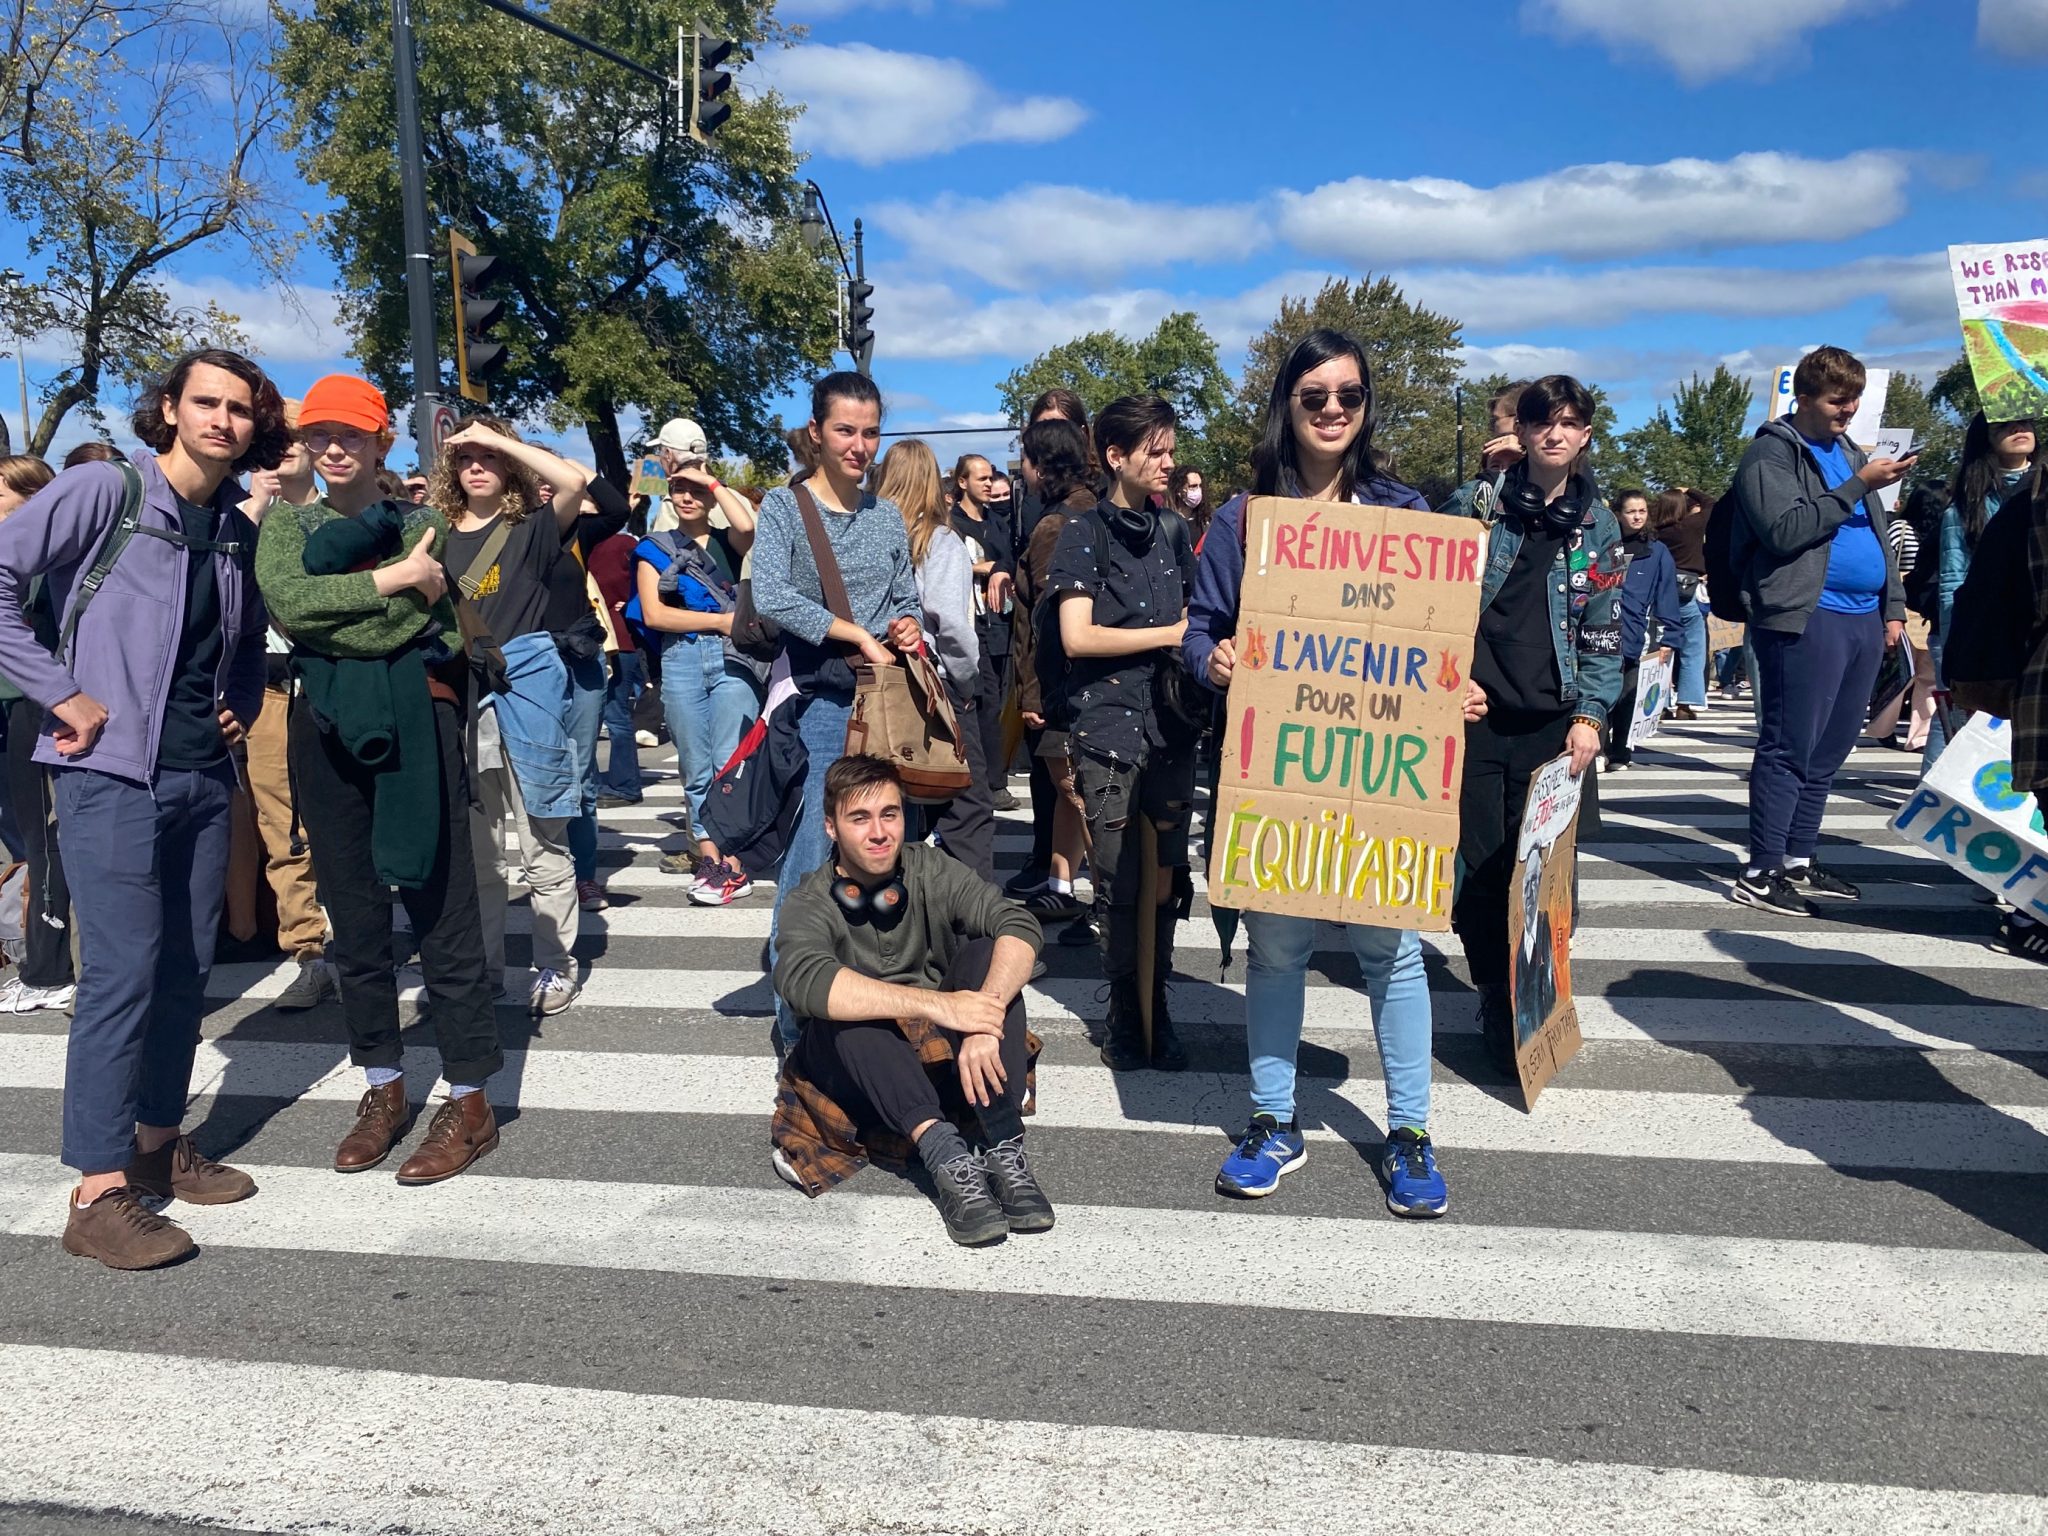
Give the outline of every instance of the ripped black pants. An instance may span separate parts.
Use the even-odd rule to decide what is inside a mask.
[[[1091,840],[1089,854],[1094,893],[1094,916],[1100,932],[1105,980],[1135,980],[1138,967],[1138,902],[1144,846],[1137,815],[1150,819],[1155,828],[1158,866],[1169,874],[1160,899],[1171,900],[1172,872],[1188,865],[1189,829],[1195,774],[1195,752],[1191,749],[1157,750],[1142,764],[1109,761],[1081,753],[1074,754],[1076,786],[1082,800]]]

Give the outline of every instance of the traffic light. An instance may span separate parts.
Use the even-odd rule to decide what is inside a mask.
[[[871,363],[875,341],[872,325],[874,310],[872,303],[874,285],[862,277],[849,282],[847,289],[848,308],[845,341],[847,349],[854,359],[860,372],[866,373]]]
[[[697,35],[693,39],[693,67],[691,81],[689,135],[702,144],[731,116],[731,103],[721,99],[732,89],[733,77],[730,71],[718,68],[734,52],[735,44],[731,39],[712,39]]]
[[[458,339],[456,345],[460,394],[465,398],[483,404],[490,396],[485,381],[505,364],[508,352],[504,344],[487,339],[487,332],[502,319],[505,307],[503,299],[484,297],[483,289],[501,275],[501,259],[494,255],[479,255],[474,244],[461,234],[451,231],[449,237],[454,288],[454,310]]]

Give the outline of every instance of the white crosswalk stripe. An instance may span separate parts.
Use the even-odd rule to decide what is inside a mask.
[[[12,1285],[0,1350],[0,1527],[12,1498],[89,1516],[279,1532],[1110,1533],[1431,1528],[1463,1532],[2015,1532],[2048,1529],[2048,1201],[2048,1017],[2037,967],[1986,947],[1996,913],[1942,865],[1883,830],[1915,778],[1902,753],[1859,749],[1836,786],[1820,858],[1865,886],[1865,899],[1803,923],[1729,901],[1747,807],[1748,714],[1724,709],[1668,731],[1600,789],[1604,825],[1583,851],[1575,966],[1585,1049],[1527,1113],[1485,1067],[1456,938],[1426,936],[1437,1025],[1432,1124],[1454,1203],[1436,1225],[1387,1217],[1371,1169],[1386,1112],[1369,1010],[1336,943],[1312,965],[1299,1095],[1310,1160],[1272,1201],[1228,1204],[1208,1187],[1248,1109],[1244,938],[1222,974],[1204,883],[1177,957],[1174,1002],[1195,1059],[1186,1074],[1109,1074],[1088,1037],[1103,1008],[1092,951],[1051,944],[1026,1001],[1045,1044],[1030,1142],[1061,1217],[1053,1233],[979,1252],[954,1249],[918,1186],[879,1168],[810,1203],[767,1167],[770,990],[760,970],[774,887],[726,907],[694,907],[657,857],[685,846],[670,752],[640,805],[604,810],[599,860],[612,907],[583,919],[584,995],[544,1022],[500,1006],[507,1065],[489,1084],[504,1140],[475,1172],[425,1191],[327,1166],[360,1088],[336,1009],[277,1014],[289,964],[216,966],[191,1109],[202,1143],[257,1177],[255,1201],[174,1211],[202,1245],[196,1261],[149,1277],[112,1275],[60,1251],[67,1174],[55,1157],[66,1062],[61,1016],[0,1015],[0,1247]],[[509,985],[521,987],[533,918],[521,902],[509,919]],[[406,1035],[415,1099],[440,1065],[425,1025]],[[1005,875],[1025,859],[1031,821],[1012,814],[997,841]],[[176,1421],[182,1455],[107,1456]]]

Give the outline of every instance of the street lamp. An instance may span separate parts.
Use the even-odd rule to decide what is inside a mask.
[[[10,309],[10,328],[13,333],[19,385],[22,423],[21,451],[27,452],[32,433],[28,387],[25,358],[25,344]],[[25,282],[24,273],[10,267],[0,271],[0,283],[12,288]]]
[[[860,374],[869,375],[875,339],[871,326],[873,286],[864,277],[864,232],[861,220],[856,219],[853,232],[853,258],[850,264],[821,189],[814,180],[805,180],[805,206],[799,220],[800,237],[811,252],[823,251],[828,236],[846,279],[847,306],[841,325],[841,344],[852,357]]]

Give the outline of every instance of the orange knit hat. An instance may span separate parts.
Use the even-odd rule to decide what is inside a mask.
[[[390,414],[384,395],[365,379],[348,375],[328,375],[317,380],[306,392],[300,403],[299,420],[306,424],[333,423],[373,433],[383,433],[390,428]]]

